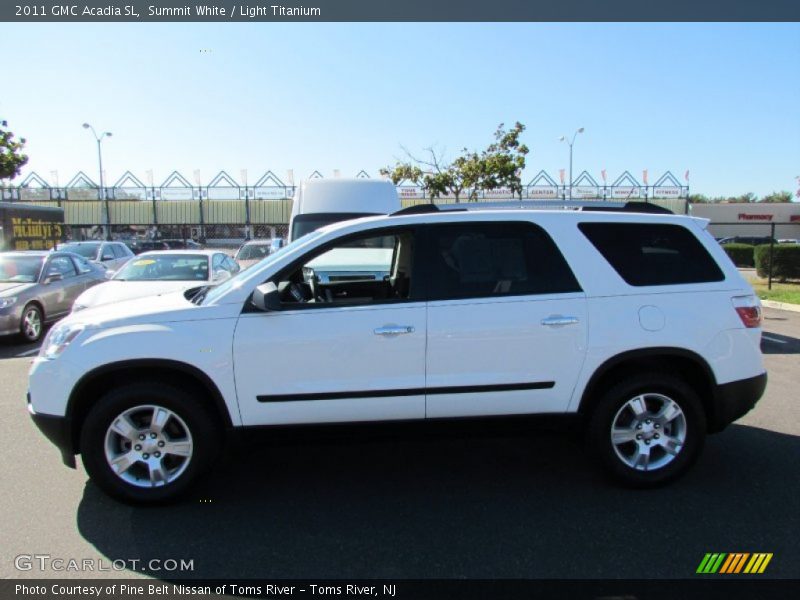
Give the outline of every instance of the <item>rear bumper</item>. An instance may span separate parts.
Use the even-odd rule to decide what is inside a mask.
[[[754,377],[719,385],[716,389],[714,410],[709,421],[709,431],[714,432],[721,431],[728,425],[743,416],[752,409],[764,393],[767,382],[767,373],[765,372],[760,375]]]
[[[72,437],[72,428],[70,419],[63,416],[41,414],[34,411],[30,402],[30,395],[28,395],[28,411],[34,423],[50,442],[52,442],[61,452],[63,464],[72,468],[76,468],[75,454],[75,450]]]

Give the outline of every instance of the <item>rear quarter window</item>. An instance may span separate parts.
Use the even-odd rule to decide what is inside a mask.
[[[623,279],[631,286],[653,286],[714,282],[724,280],[724,274],[699,240],[684,226],[671,224],[610,223],[581,223],[577,226],[593,245]]]

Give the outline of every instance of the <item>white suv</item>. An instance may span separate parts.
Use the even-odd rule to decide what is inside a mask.
[[[760,350],[761,303],[718,244],[704,229],[708,221],[683,216],[605,212],[516,210],[454,211],[418,209],[335,224],[304,236],[217,287],[88,309],[67,317],[50,331],[30,371],[28,408],[38,427],[60,448],[66,464],[74,467],[77,452],[94,482],[109,494],[124,501],[143,503],[170,500],[185,491],[212,462],[227,434],[295,425],[392,422],[404,427],[413,422],[429,429],[470,418],[564,415],[584,423],[592,454],[616,479],[633,486],[659,485],[683,473],[699,455],[706,433],[719,431],[752,408],[765,389],[766,375]],[[387,264],[369,267],[387,276],[319,280],[312,267],[345,248],[381,248]]]

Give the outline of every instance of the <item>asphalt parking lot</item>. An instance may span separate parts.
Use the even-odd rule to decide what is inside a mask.
[[[685,478],[661,490],[633,491],[611,486],[588,460],[576,437],[548,431],[529,437],[500,439],[392,440],[377,442],[249,447],[225,459],[190,499],[177,506],[143,509],[116,504],[89,483],[81,466],[74,472],[62,466],[57,452],[33,426],[25,409],[26,371],[34,348],[0,341],[0,410],[0,439],[6,455],[0,466],[2,507],[0,577],[66,577],[251,578],[691,578],[705,552],[769,552],[775,555],[763,577],[800,578],[800,529],[798,461],[800,457],[800,314],[767,309],[763,346],[770,379],[767,392],[755,410],[721,434],[710,437],[699,463]],[[163,573],[150,567],[89,573],[15,569],[15,558],[23,554],[46,554],[52,557],[113,560],[193,559],[193,572]]]

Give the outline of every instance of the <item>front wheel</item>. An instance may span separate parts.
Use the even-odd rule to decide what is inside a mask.
[[[35,304],[29,304],[23,310],[20,326],[20,334],[25,341],[33,343],[39,340],[42,334],[43,328],[43,319],[41,309]]]
[[[609,474],[622,483],[635,487],[648,487],[663,484],[684,474],[698,457],[705,439],[706,422],[701,403],[693,389],[677,377],[652,373],[634,376],[619,383],[606,392],[599,401],[590,419],[588,434],[590,448]]]
[[[82,428],[80,448],[84,465],[92,480],[109,495],[121,501],[138,504],[159,503],[175,500],[183,494],[211,464],[219,449],[220,435],[211,415],[201,400],[193,397],[184,390],[160,383],[129,384],[111,391],[101,398],[90,412]]]

